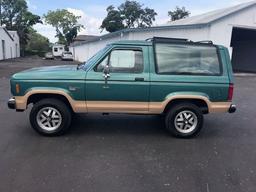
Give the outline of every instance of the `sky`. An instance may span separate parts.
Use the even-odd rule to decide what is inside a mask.
[[[86,27],[78,34],[101,35],[107,32],[101,32],[100,27],[102,21],[107,15],[106,9],[109,5],[113,5],[117,7],[125,0],[27,0],[28,6],[30,11],[41,16],[45,14],[50,10],[62,9],[66,9],[78,16],[81,16],[79,23],[84,25]],[[169,18],[168,15],[168,11],[173,9],[177,6],[184,6],[190,11],[192,16],[218,9],[236,5],[240,3],[248,2],[253,0],[136,0],[146,7],[153,8],[158,14],[154,23],[154,25],[162,25],[168,22]],[[53,43],[57,41],[55,37],[56,33],[54,28],[48,25],[37,24],[34,27],[39,33],[47,37]]]

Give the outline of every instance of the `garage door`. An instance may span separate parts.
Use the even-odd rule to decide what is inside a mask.
[[[232,41],[231,45],[233,48],[232,60],[233,68],[235,72],[251,72],[256,73],[256,30],[249,29],[235,28],[233,30],[232,37]]]

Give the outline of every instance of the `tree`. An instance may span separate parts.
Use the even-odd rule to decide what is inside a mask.
[[[50,25],[51,25],[56,28],[56,37],[58,37],[59,41],[59,43],[67,45],[70,44],[77,35],[77,34],[83,27],[83,25],[79,24],[78,25],[78,21],[81,17],[80,16],[76,16],[72,13],[65,9],[58,9],[55,11],[50,11],[45,15],[44,16],[45,22]]]
[[[155,22],[155,17],[157,14],[154,10],[147,7],[144,9],[143,10],[143,5],[138,2],[134,1],[126,0],[125,3],[121,4],[118,8],[120,12],[120,13],[123,17],[125,25],[128,28],[147,27],[148,27],[152,26],[153,22],[154,20]]]
[[[154,20],[155,22],[155,16],[157,16],[157,13],[153,10],[155,9],[146,8],[142,11],[144,12],[140,15],[140,18],[141,22],[137,25],[140,27],[148,27],[152,26],[153,22]]]
[[[105,29],[109,32],[114,32],[125,28],[124,24],[123,23],[123,19],[119,11],[114,9],[116,8],[115,7],[111,5],[106,9],[108,13],[106,18],[104,19],[100,28],[103,30],[104,29]]]
[[[34,14],[28,11],[27,1],[23,0],[2,0],[2,23],[7,29],[8,30],[14,30],[18,32],[20,39],[21,48],[21,52],[24,56],[25,45],[26,47],[27,42],[29,39],[28,35],[29,31],[32,27],[34,25],[37,23],[42,23],[40,19],[40,16]]]
[[[155,17],[157,14],[154,10],[147,7],[143,9],[143,5],[136,1],[133,1],[127,0],[119,6],[117,10],[116,10],[114,6],[110,6],[107,8],[107,12],[108,12],[107,16],[103,21],[102,25],[101,26],[102,29],[106,29],[107,31],[112,32],[122,29],[127,28],[139,28],[148,27],[152,26],[153,22],[154,20],[155,22]]]
[[[142,5],[138,2],[134,1],[130,1],[128,0],[124,2],[126,3],[121,4],[118,8],[121,14],[124,18],[124,22],[127,28],[134,28],[136,24],[139,25],[139,21],[140,17],[143,13]]]
[[[30,29],[29,34],[29,38],[28,42],[26,46],[26,51],[29,52],[35,52],[33,53],[42,52],[48,52],[50,49],[50,44],[49,39],[45,37],[38,33],[37,32],[36,30],[32,29]]]
[[[171,21],[173,21],[181,19],[188,17],[190,16],[188,15],[192,14],[184,8],[186,7],[181,7],[181,8],[177,6],[174,11],[170,11],[168,12],[168,16],[172,17],[171,18]]]

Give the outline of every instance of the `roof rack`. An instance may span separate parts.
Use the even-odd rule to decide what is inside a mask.
[[[196,42],[186,39],[179,38],[175,38],[159,37],[152,37],[154,38],[149,38],[145,40],[147,41],[151,41],[155,43],[155,42],[162,43],[170,43],[181,42],[185,43],[204,44],[208,44],[213,45],[213,42],[209,40],[198,41]]]
[[[196,43],[202,43],[209,44],[213,44],[213,41],[209,40],[205,40],[201,41],[194,42]]]
[[[188,42],[188,39],[177,38],[173,38],[159,37],[154,37],[151,39],[155,42]]]
[[[149,38],[145,40],[145,41],[149,42],[153,40],[153,38]]]

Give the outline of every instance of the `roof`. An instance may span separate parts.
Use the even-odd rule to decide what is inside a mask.
[[[91,43],[89,42],[94,42],[106,39],[110,39],[108,38],[119,36],[126,33],[135,32],[151,31],[154,30],[172,29],[183,28],[192,28],[196,27],[193,25],[175,26],[169,25],[165,25],[167,26],[158,26],[142,28],[135,28],[125,29],[110,33],[100,36],[99,36],[92,40],[76,42],[69,45],[72,47],[75,46],[80,46],[84,44]],[[200,24],[196,26],[198,27],[202,27],[205,26]]]
[[[70,44],[70,46],[74,46],[87,43],[88,42],[90,42],[98,39],[99,37],[100,36],[90,35],[79,35],[74,39],[73,43]]]
[[[9,34],[14,38],[15,36],[19,37],[18,33],[16,32],[18,31],[12,31],[8,30]]]
[[[99,41],[105,39],[109,39],[109,38],[118,36],[131,32],[139,32],[157,30],[172,29],[176,29],[197,28],[204,27],[211,24],[212,23],[231,15],[256,5],[256,0],[249,2],[230,7],[209,12],[201,15],[195,16],[190,17],[172,22],[170,22],[166,25],[157,26],[142,28],[137,28],[125,29],[111,33],[106,34],[101,36],[95,37],[95,39],[74,43],[76,44],[72,44],[69,46],[78,46],[91,42]]]
[[[13,37],[11,35],[8,30],[4,27],[0,26],[0,29],[3,29],[5,31],[12,41],[14,41]]]
[[[64,47],[66,45],[56,43],[52,45],[54,46],[52,47]]]
[[[203,14],[195,16],[190,17],[183,19],[171,22],[169,22],[169,25],[189,25],[204,24],[208,24],[216,21],[230,15],[239,12],[237,11],[241,11],[254,5],[256,5],[256,1],[253,1],[249,2],[241,4],[227,8],[217,10],[213,11]]]
[[[98,37],[99,36],[91,35],[79,35],[73,40],[76,41],[85,41],[94,39]]]

